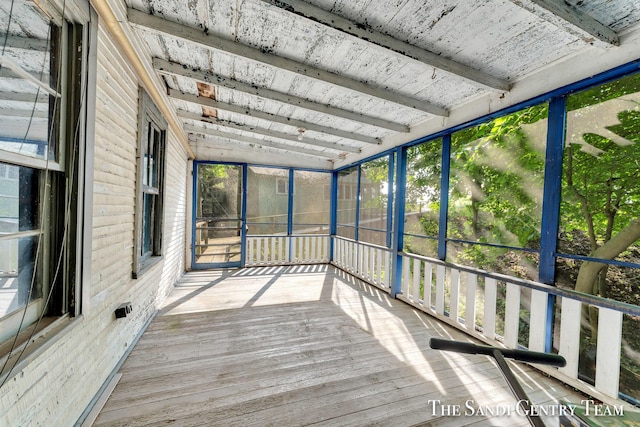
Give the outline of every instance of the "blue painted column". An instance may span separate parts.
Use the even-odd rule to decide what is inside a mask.
[[[289,241],[288,248],[287,258],[290,263],[292,260],[292,256],[291,243],[293,231],[293,198],[295,190],[294,185],[294,170],[289,168],[288,185],[288,189],[287,194],[288,198],[287,219],[287,235],[286,239]]]
[[[438,258],[444,261],[446,258],[446,253],[447,221],[448,215],[449,193],[450,164],[451,150],[451,134],[446,134],[442,139],[441,175],[440,188],[440,208],[439,215],[438,238]]]
[[[356,202],[355,223],[354,240],[357,241],[359,240],[360,209],[361,195],[361,165],[358,165],[357,168],[358,174],[357,172],[356,195]]]
[[[331,184],[330,189],[330,221],[329,228],[330,226],[329,234],[330,232],[329,247],[329,260],[330,262],[334,261],[334,236],[336,236],[337,230],[337,212],[338,204],[337,206],[338,194],[338,172],[332,172]]]
[[[241,256],[240,265],[244,267],[246,262],[246,244],[247,230],[246,223],[247,201],[248,166],[246,164],[241,165],[242,177],[242,189],[241,212],[241,217],[240,221],[241,231]]]
[[[562,167],[564,148],[566,117],[566,105],[565,98],[560,97],[551,99],[549,105],[547,141],[545,164],[543,199],[542,210],[540,255],[539,275],[538,280],[543,283],[553,285],[555,281],[555,276],[557,241],[560,217],[560,206],[562,186]],[[552,351],[555,297],[549,294],[547,309],[546,330],[545,351]]]
[[[390,153],[388,157],[388,166],[387,195],[387,209],[386,213],[387,217],[386,228],[386,246],[391,248],[392,244],[392,240],[393,232],[392,234],[393,224],[393,210],[394,212],[393,199],[394,195],[393,191],[394,185],[395,163],[395,153]]]
[[[403,251],[404,243],[404,226],[405,206],[406,184],[406,148],[398,147],[395,151],[395,156],[397,163],[397,168],[395,192],[394,229],[394,233],[395,241],[392,250],[392,254],[390,290],[390,294],[394,299],[401,291],[402,269],[402,257],[399,253]]]

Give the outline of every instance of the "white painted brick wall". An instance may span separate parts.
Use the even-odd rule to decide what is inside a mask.
[[[163,242],[164,259],[136,281],[131,278],[133,252],[138,100],[138,84],[136,76],[119,52],[104,28],[99,29],[97,110],[94,185],[91,299],[89,312],[76,322],[75,326],[39,357],[8,381],[0,394],[0,426],[73,426],[114,367],[184,270],[187,187],[187,154],[173,133],[168,135],[166,197]],[[114,320],[113,310],[120,304],[128,301],[132,302],[133,312],[127,318]]]

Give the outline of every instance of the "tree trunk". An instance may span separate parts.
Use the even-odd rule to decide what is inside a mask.
[[[626,227],[620,231],[602,246],[597,249],[590,254],[591,257],[612,260],[640,238],[640,218],[634,218]],[[599,272],[607,265],[601,263],[590,261],[584,261],[580,268],[576,282],[575,290],[583,293],[592,294]]]
[[[626,227],[620,231],[602,246],[591,253],[590,257],[612,260],[625,250],[638,239],[640,239],[640,218],[634,218]],[[606,287],[600,286],[607,277],[599,277],[603,271],[606,273],[607,264],[600,263],[592,261],[584,261],[579,270],[578,276],[576,281],[575,290],[587,294],[595,295],[598,290],[602,295],[606,294]],[[594,340],[597,336],[597,317],[593,315],[589,315],[587,310],[584,310],[585,315],[589,316],[589,319],[585,319],[591,326]]]

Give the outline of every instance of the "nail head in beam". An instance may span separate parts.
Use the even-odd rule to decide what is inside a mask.
[[[221,86],[233,90],[265,98],[314,111],[377,127],[399,132],[408,133],[410,130],[409,126],[343,109],[336,107],[312,101],[292,95],[266,88],[262,88],[211,72],[199,70],[194,70],[185,65],[154,57],[153,62],[154,67],[159,73],[184,77],[207,83]]]
[[[445,117],[449,115],[448,110],[442,107],[429,102],[419,100],[400,94],[372,86],[357,80],[314,67],[309,64],[302,63],[278,56],[272,53],[266,53],[258,49],[229,40],[205,33],[201,30],[129,8],[128,13],[129,22],[133,24],[199,44],[205,47],[222,51],[268,65],[344,88],[431,114]]]

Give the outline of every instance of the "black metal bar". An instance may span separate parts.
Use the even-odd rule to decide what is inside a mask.
[[[436,338],[430,338],[430,348],[469,354],[482,354],[492,356],[495,350],[499,351],[503,357],[510,358],[523,362],[541,364],[562,367],[566,366],[566,361],[564,357],[556,354],[513,349],[506,349],[497,347],[478,345],[468,342],[455,341]]]
[[[435,349],[468,354],[481,354],[491,356],[495,359],[497,365],[508,384],[512,392],[518,400],[518,405],[524,410],[527,417],[532,426],[537,427],[544,427],[544,424],[538,414],[532,410],[530,401],[522,387],[506,362],[505,357],[524,362],[542,364],[561,367],[566,365],[566,359],[560,355],[522,350],[505,349],[497,347],[478,345],[467,342],[455,341],[436,338],[430,338],[430,348]]]

